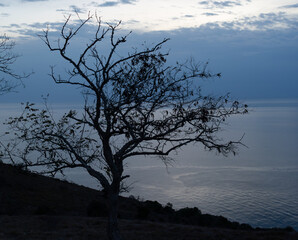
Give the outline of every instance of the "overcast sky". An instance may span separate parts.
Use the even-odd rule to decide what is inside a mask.
[[[172,40],[165,46],[165,50],[170,50],[169,61],[183,60],[190,56],[199,61],[209,61],[211,70],[215,72],[221,72],[223,76],[220,80],[213,80],[206,86],[208,90],[216,94],[226,92],[231,92],[233,96],[242,99],[298,99],[298,1],[292,0],[243,0],[217,1],[187,0],[183,1],[173,0],[113,0],[109,1],[53,0],[0,0],[0,34],[5,33],[16,40],[16,51],[23,55],[15,64],[16,69],[21,72],[34,70],[35,74],[25,81],[25,88],[19,88],[19,93],[13,93],[1,97],[1,102],[26,101],[39,101],[41,94],[50,93],[55,101],[66,102],[76,101],[78,98],[75,90],[59,86],[55,86],[48,76],[49,70],[49,65],[57,64],[58,59],[50,53],[42,42],[36,35],[48,25],[53,33],[59,29],[66,16],[77,11],[83,19],[89,11],[92,13],[97,12],[104,22],[113,23],[122,19],[121,29],[134,31],[127,44],[131,46],[138,46],[145,41],[150,43],[157,42],[168,36]],[[89,30],[82,33],[82,39],[91,37]]]

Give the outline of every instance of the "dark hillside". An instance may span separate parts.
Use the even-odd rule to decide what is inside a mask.
[[[32,232],[36,231],[42,235],[43,224],[48,227],[47,222],[50,221],[56,231],[61,231],[54,227],[64,228],[57,223],[64,224],[62,219],[67,219],[68,223],[67,228],[71,229],[73,225],[77,227],[79,221],[84,222],[86,228],[93,232],[92,227],[88,225],[89,222],[96,225],[96,222],[105,222],[105,218],[97,218],[106,216],[106,211],[104,193],[89,188],[47,177],[38,175],[7,164],[0,163],[0,232],[9,232],[9,223],[13,229],[13,222],[19,222],[21,229],[15,230],[17,234],[28,229]],[[221,229],[214,231],[227,232],[228,231],[223,229],[236,229],[238,231],[230,230],[229,234],[234,233],[239,235],[239,231],[248,232],[263,236],[279,233],[280,238],[265,238],[268,239],[298,239],[298,234],[290,228],[284,229],[266,230],[262,229],[254,230],[248,225],[230,221],[224,217],[220,216],[214,216],[207,214],[202,214],[198,208],[185,208],[178,210],[174,210],[170,204],[163,206],[159,203],[155,201],[145,201],[141,202],[133,198],[122,198],[120,202],[120,210],[119,217],[122,221],[125,226],[133,225],[142,223],[142,228],[146,227],[146,221],[150,221],[151,225],[147,222],[151,227],[154,221],[154,229],[158,230],[158,224],[164,224],[168,227],[172,224],[183,224],[172,228],[183,229],[183,225],[192,225],[195,232],[206,231],[194,229],[199,226]],[[26,219],[28,225],[20,223]],[[262,238],[250,238],[253,239],[264,239]],[[38,229],[34,228],[35,224]],[[30,220],[33,225],[30,225]],[[69,219],[76,219],[75,221]]]
[[[6,164],[0,164],[0,214],[13,215],[30,215],[39,214],[62,215],[86,215],[86,210],[89,202],[95,199],[102,199],[102,193],[98,191],[66,182],[53,178],[37,175]]]
[[[86,216],[95,217],[106,216],[106,208],[104,194],[100,191],[81,186],[54,178],[43,176],[23,170],[17,167],[1,163],[0,164],[0,215],[37,215],[68,216]],[[121,198],[120,205],[120,209],[119,217],[130,219],[134,218],[138,215],[137,210],[140,204],[137,200],[130,198]]]

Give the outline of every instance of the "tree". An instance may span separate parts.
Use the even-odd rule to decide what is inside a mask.
[[[92,15],[84,21],[80,19],[80,24],[72,28],[69,16],[60,31],[60,40],[51,42],[49,28],[40,36],[50,50],[59,54],[71,67],[66,78],[55,74],[55,68],[51,68],[51,78],[58,84],[74,85],[83,88],[84,106],[81,112],[71,110],[58,120],[54,118],[48,108],[39,110],[32,104],[26,103],[22,116],[15,118],[11,118],[8,123],[11,129],[15,132],[16,138],[5,147],[5,152],[14,163],[21,162],[27,167],[33,168],[37,166],[41,173],[54,175],[68,168],[84,168],[93,177],[97,179],[106,195],[109,213],[107,230],[109,239],[114,240],[122,239],[119,231],[117,219],[119,194],[123,188],[123,181],[130,176],[124,175],[124,166],[125,160],[132,157],[157,156],[167,163],[170,154],[190,143],[201,143],[208,150],[215,150],[224,155],[235,152],[237,146],[242,141],[223,141],[217,136],[222,124],[230,115],[246,113],[246,106],[242,106],[236,101],[231,101],[228,95],[217,97],[202,94],[199,84],[199,79],[217,76],[207,71],[206,66],[197,64],[192,60],[172,66],[166,63],[168,54],[161,51],[162,46],[169,40],[165,39],[156,45],[140,50],[135,50],[123,57],[117,52],[127,41],[129,34],[121,37],[117,37],[117,30],[120,23],[104,27],[100,19],[96,17],[96,29],[94,37],[77,58],[73,57],[68,51],[74,38],[78,35],[83,27],[92,20]],[[105,44],[107,39],[109,43],[109,50],[105,57],[101,55],[100,44]],[[16,151],[18,143],[22,148]],[[107,45],[102,46],[106,51]]]
[[[13,82],[6,80],[8,79],[5,77],[13,77],[12,78],[20,80],[24,78],[26,78],[31,74],[26,74],[22,75],[16,74],[11,67],[19,56],[19,55],[13,53],[12,51],[13,47],[14,49],[15,43],[9,39],[10,38],[5,35],[1,35],[3,36],[0,36],[0,73],[1,73],[6,76],[4,77],[0,77],[0,95],[2,95],[13,90],[17,85],[18,84],[12,83]]]

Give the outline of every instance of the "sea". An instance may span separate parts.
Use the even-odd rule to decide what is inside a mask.
[[[129,174],[130,178],[126,181],[127,191],[122,193],[123,196],[133,196],[141,200],[156,200],[163,204],[172,203],[175,209],[187,207],[198,207],[202,212],[226,217],[230,220],[249,224],[254,227],[271,228],[275,227],[282,228],[291,226],[298,231],[298,100],[259,100],[257,101],[248,101],[249,113],[244,115],[231,117],[220,133],[221,138],[229,140],[238,140],[242,138],[243,146],[238,146],[238,154],[225,157],[214,152],[206,151],[199,145],[189,145],[171,156],[171,161],[166,164],[159,158],[140,157],[127,160],[125,167],[125,174]],[[70,181],[96,189],[100,188],[98,182],[90,177],[85,171],[78,169],[67,171],[64,178]],[[8,118],[19,114],[21,107],[15,104],[0,104],[1,114],[1,122]],[[70,106],[59,105],[56,109],[61,112],[66,111]],[[5,126],[1,126],[0,130],[5,131]]]

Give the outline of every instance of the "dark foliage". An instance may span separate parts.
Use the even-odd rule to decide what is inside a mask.
[[[56,215],[54,210],[50,207],[45,205],[42,205],[38,206],[34,213],[34,215]]]
[[[172,209],[167,205],[164,207],[159,203],[155,201],[146,201],[144,202],[140,202],[137,209],[137,213],[136,217],[139,219],[146,220],[167,222],[178,223],[189,225],[195,225],[209,227],[214,227],[236,229],[252,229],[251,225],[245,224],[240,224],[236,222],[231,222],[226,218],[222,216],[216,216],[208,214],[202,214],[200,210],[196,207],[190,208],[188,207],[177,210]]]
[[[87,207],[87,216],[92,217],[107,217],[108,215],[108,211],[106,203],[104,201],[94,200],[92,201],[91,201]]]

